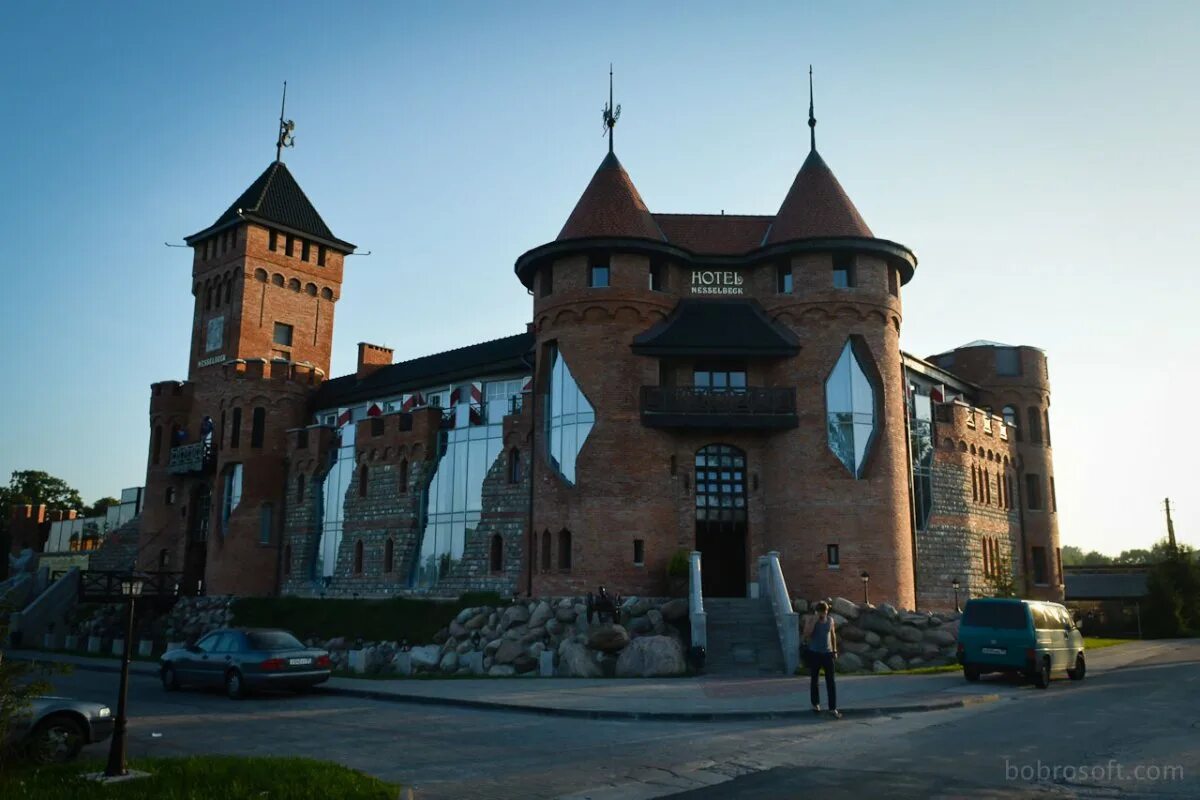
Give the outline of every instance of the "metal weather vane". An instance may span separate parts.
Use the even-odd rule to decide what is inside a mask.
[[[279,124],[279,131],[276,145],[277,149],[276,158],[277,162],[281,160],[282,148],[294,147],[295,141],[293,133],[295,125],[292,120],[284,118],[286,103],[286,90],[287,84],[285,80],[283,87],[283,94]]]
[[[609,141],[609,152],[613,154],[614,148],[614,129],[621,113],[621,105],[613,105],[613,75],[612,66],[610,63],[610,95],[608,104],[603,108],[603,121]]]

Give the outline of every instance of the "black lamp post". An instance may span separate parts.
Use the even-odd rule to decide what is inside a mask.
[[[954,590],[954,609],[956,613],[961,611],[959,600],[960,581],[955,577],[952,581],[952,585]]]
[[[120,582],[122,596],[127,598],[127,617],[116,715],[106,770],[105,777],[119,777],[127,774],[126,757],[126,703],[134,630],[134,607],[136,598],[140,595],[143,587],[143,579],[136,575],[130,575],[123,578]]]
[[[863,571],[860,576],[862,581],[864,594],[864,605],[869,605],[869,601],[868,586],[870,577],[867,571]]]

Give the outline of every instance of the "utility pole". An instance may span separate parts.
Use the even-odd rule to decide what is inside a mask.
[[[1168,539],[1168,547],[1171,554],[1176,553],[1177,546],[1171,513],[1170,499],[1166,498],[1164,501],[1166,516]]]

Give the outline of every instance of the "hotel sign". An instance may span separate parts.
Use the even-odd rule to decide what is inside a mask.
[[[212,365],[222,363],[226,360],[226,356],[223,354],[209,357],[202,359],[197,362],[197,368],[201,368]]]
[[[744,295],[743,283],[744,279],[741,272],[729,270],[692,270],[691,289],[692,294],[713,295]]]

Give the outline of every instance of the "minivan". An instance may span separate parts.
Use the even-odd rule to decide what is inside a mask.
[[[1083,636],[1066,608],[1056,603],[1008,598],[981,598],[969,600],[960,621],[957,655],[967,681],[977,681],[982,674],[990,672],[1015,672],[1025,674],[1040,688],[1047,688],[1053,673],[1066,672],[1072,680],[1082,680],[1086,672]]]

